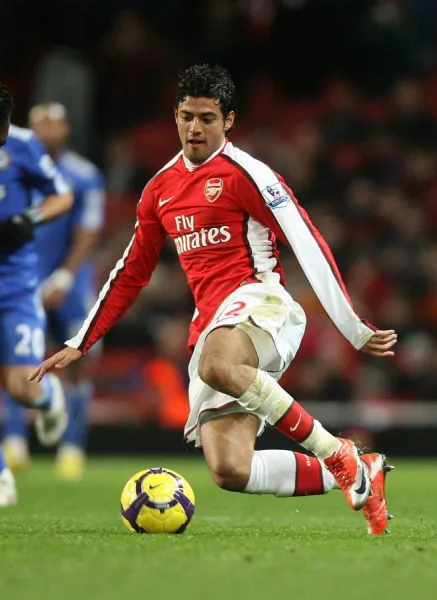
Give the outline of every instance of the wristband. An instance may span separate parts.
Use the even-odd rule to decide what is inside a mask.
[[[43,293],[46,294],[50,293],[54,290],[60,290],[64,292],[68,292],[71,288],[74,282],[74,276],[72,272],[65,268],[61,267],[53,272],[43,283],[42,286]]]
[[[39,206],[35,206],[26,210],[23,214],[26,215],[34,226],[38,225],[44,222],[45,218]]]

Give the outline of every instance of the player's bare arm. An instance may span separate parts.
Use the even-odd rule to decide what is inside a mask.
[[[63,193],[50,195],[45,198],[41,205],[39,205],[36,209],[32,209],[28,212],[34,215],[34,223],[46,222],[54,219],[66,212],[72,207],[73,201],[73,193],[69,190]]]

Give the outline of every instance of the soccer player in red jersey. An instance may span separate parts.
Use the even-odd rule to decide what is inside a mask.
[[[191,413],[185,428],[186,439],[201,446],[213,480],[223,489],[256,494],[270,493],[279,496],[322,494],[336,486],[342,489],[350,506],[356,510],[364,507],[370,533],[384,533],[388,519],[384,488],[386,465],[383,455],[372,454],[362,461],[354,442],[333,436],[277,383],[294,358],[304,333],[306,320],[304,312],[286,290],[276,239],[291,247],[324,308],[340,332],[355,348],[379,357],[392,356],[397,337],[393,330],[380,331],[361,319],[354,310],[330,250],[280,175],[263,163],[232,145],[227,136],[235,120],[235,88],[229,73],[219,66],[195,65],[182,72],[176,90],[174,114],[182,148],[146,185],[137,208],[137,221],[133,238],[102,289],[98,300],[77,335],[66,343],[67,347],[42,363],[29,377],[38,381],[53,367],[62,368],[83,356],[118,320],[150,280],[166,236],[172,237],[196,304],[188,344],[194,350],[189,369],[190,380],[189,393]],[[317,457],[281,450],[254,451],[255,440],[267,422]]]

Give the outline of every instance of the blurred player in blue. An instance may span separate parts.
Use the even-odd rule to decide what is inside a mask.
[[[97,168],[85,158],[66,148],[70,128],[65,107],[57,103],[34,106],[29,115],[29,126],[44,145],[59,170],[73,191],[74,197],[73,208],[57,220],[38,228],[36,239],[39,261],[40,292],[47,316],[47,336],[57,345],[61,344],[72,336],[86,317],[95,300],[93,267],[90,258],[103,225],[105,196],[102,176]],[[69,423],[60,445],[56,463],[58,476],[75,481],[81,477],[84,466],[84,449],[88,410],[92,394],[92,385],[86,373],[86,362],[75,363],[67,372],[64,384],[67,400]],[[19,470],[27,466],[28,456],[26,415],[20,406],[7,399],[4,448],[7,459],[12,469]]]
[[[35,385],[27,379],[31,369],[44,355],[44,336],[45,320],[44,313],[37,291],[38,280],[37,273],[38,258],[34,237],[39,228],[47,221],[54,219],[72,208],[73,197],[67,185],[42,145],[31,131],[10,125],[13,101],[8,89],[0,82],[0,341],[0,385],[3,391],[28,408],[37,409],[36,427],[39,440],[44,445],[54,445],[59,441],[67,425],[64,396],[61,383],[55,375],[44,385]],[[0,450],[0,507],[15,503],[17,497],[14,479]],[[32,194],[35,189],[41,194],[42,201],[38,207],[32,207]]]

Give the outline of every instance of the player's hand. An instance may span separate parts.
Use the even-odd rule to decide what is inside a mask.
[[[11,254],[33,239],[34,235],[33,231],[34,227],[33,223],[30,217],[24,213],[20,214],[12,215],[5,219],[0,221],[0,252],[7,254]]]
[[[81,358],[82,354],[79,350],[70,347],[66,347],[51,357],[42,362],[28,377],[28,381],[33,381],[40,382],[46,373],[53,368],[59,369],[64,368],[71,363]]]
[[[370,355],[378,357],[387,357],[394,356],[393,346],[397,343],[397,333],[393,330],[377,330],[370,339],[361,349],[364,352]]]

